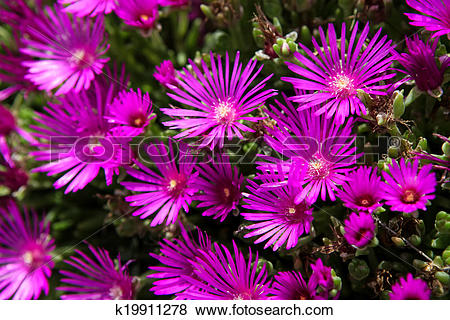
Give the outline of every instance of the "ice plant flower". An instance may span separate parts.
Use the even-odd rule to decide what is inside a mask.
[[[345,231],[344,236],[349,244],[359,248],[362,248],[369,244],[373,239],[375,235],[375,223],[370,213],[364,212],[360,212],[358,213],[352,212],[349,216],[347,220],[344,221],[344,229]]]
[[[198,208],[203,208],[210,207],[201,213],[204,216],[211,216],[215,219],[219,219],[222,223],[230,212],[236,209],[241,197],[240,187],[244,179],[243,175],[239,173],[238,168],[231,165],[228,155],[217,156],[217,159],[212,159],[210,163],[202,163],[197,166],[197,170],[200,174],[200,178],[197,183],[198,188],[202,193],[193,197],[193,199],[199,201]]]
[[[93,21],[81,18],[70,18],[68,13],[64,12],[60,6],[55,5],[54,10],[47,6],[45,13],[36,16],[26,30],[31,36],[23,40],[26,47],[21,49],[21,52],[28,55],[36,60],[23,61],[22,65],[28,68],[28,74],[24,77],[30,80],[41,90],[50,92],[57,87],[56,95],[61,95],[73,91],[77,93],[84,89],[88,89],[96,74],[101,73],[104,65],[109,59],[104,56],[110,46],[105,43],[103,18],[99,17]]]
[[[322,106],[315,112],[319,114],[326,113],[328,118],[336,114],[337,121],[341,123],[351,114],[367,114],[366,107],[357,95],[358,88],[371,95],[385,95],[384,89],[389,86],[380,84],[380,81],[392,78],[396,75],[389,72],[392,59],[390,52],[393,48],[392,41],[385,36],[380,38],[381,28],[377,32],[367,45],[364,43],[368,40],[369,24],[366,25],[356,41],[359,26],[357,22],[348,41],[346,37],[346,27],[345,22],[342,26],[340,41],[333,25],[329,23],[327,37],[320,26],[319,30],[322,47],[313,39],[313,45],[318,54],[317,55],[300,42],[299,46],[306,52],[306,56],[296,51],[294,56],[302,66],[286,61],[288,68],[299,76],[299,78],[285,77],[280,79],[291,83],[296,89],[304,91],[291,98],[294,101],[300,103],[299,110],[303,110],[316,106]]]
[[[197,257],[192,263],[196,277],[185,278],[194,286],[179,295],[181,298],[194,300],[263,300],[268,299],[269,287],[267,279],[267,274],[265,264],[258,271],[258,253],[253,256],[250,247],[249,252],[248,260],[245,259],[243,254],[233,240],[234,258],[231,253],[224,245],[214,244],[213,250],[200,250],[201,258]]]
[[[30,92],[36,90],[35,85],[29,80],[25,78],[29,70],[21,64],[30,58],[26,55],[15,51],[2,44],[0,46],[3,52],[4,53],[0,53],[0,81],[11,85],[0,91],[0,102],[6,99],[15,93],[24,90],[25,92],[25,96]],[[14,47],[21,48],[23,47],[23,43],[18,35],[14,35],[15,41]]]
[[[313,220],[311,202],[307,199],[297,203],[295,201],[296,197],[302,190],[301,186],[293,179],[288,179],[288,182],[280,187],[265,187],[264,184],[273,184],[279,182],[284,179],[283,175],[276,175],[269,171],[257,176],[263,185],[258,185],[255,181],[248,180],[248,193],[245,198],[243,208],[250,210],[241,213],[245,220],[253,222],[245,228],[252,231],[245,235],[246,238],[250,237],[259,236],[255,243],[267,241],[264,248],[267,248],[272,245],[274,251],[278,250],[281,246],[286,245],[286,249],[290,249],[296,246],[301,235],[310,233]]]
[[[118,16],[123,20],[125,24],[139,28],[144,30],[148,30],[153,29],[157,20],[159,16],[158,9],[158,1],[152,0],[118,0],[118,5],[115,11]]]
[[[333,289],[334,285],[331,268],[324,265],[321,259],[317,259],[315,263],[311,264],[312,273],[307,282],[304,279],[301,273],[296,271],[280,272],[274,276],[275,279],[271,286],[271,299],[280,300],[322,300],[330,298],[329,291]],[[333,297],[336,299],[337,295]]]
[[[382,173],[386,183],[383,188],[385,201],[387,205],[391,206],[391,210],[408,213],[413,212],[419,209],[426,210],[426,204],[428,200],[434,199],[434,195],[436,184],[435,174],[431,172],[432,166],[431,164],[426,165],[419,169],[419,162],[417,159],[406,163],[403,157],[399,163],[394,159],[389,166],[390,173],[384,172]]]
[[[58,3],[62,5],[68,5],[64,10],[77,16],[82,17],[87,16],[94,17],[98,15],[107,14],[111,13],[116,7],[117,0],[58,0]]]
[[[316,284],[312,281],[308,281],[308,283],[304,280],[300,272],[292,271],[288,271],[286,272],[280,272],[275,275],[270,291],[272,295],[271,299],[278,300],[322,300],[321,296],[316,295]]]
[[[119,167],[128,165],[132,161],[128,143],[131,138],[124,137],[127,132],[113,131],[114,125],[108,122],[104,117],[107,107],[111,102],[117,89],[115,80],[107,86],[99,78],[94,83],[92,88],[79,94],[69,93],[57,103],[50,103],[44,109],[46,114],[37,112],[37,126],[29,126],[36,131],[32,134],[41,141],[34,144],[40,149],[31,153],[37,161],[43,161],[47,163],[33,170],[37,172],[47,172],[49,176],[66,172],[54,185],[57,189],[67,185],[66,193],[81,190],[99,174],[100,170],[104,170],[107,185],[111,185],[113,174],[118,173]],[[123,76],[116,82],[123,83]]]
[[[49,234],[49,223],[45,219],[39,220],[36,213],[25,209],[23,216],[13,200],[7,200],[6,205],[0,208],[0,299],[19,299],[23,300],[36,299],[43,293],[47,295],[49,291],[48,279],[51,275],[51,270],[54,266],[51,257],[51,253],[55,248],[54,243]]]
[[[153,75],[154,75],[155,79],[160,82],[163,86],[170,89],[172,85],[173,86],[177,86],[176,76],[176,72],[174,68],[173,63],[169,60],[165,60],[158,66],[156,66],[156,70]]]
[[[182,108],[160,108],[164,113],[172,117],[178,117],[182,119],[168,121],[163,124],[173,129],[187,129],[175,136],[176,139],[202,136],[200,147],[208,146],[212,149],[217,145],[222,149],[225,136],[230,140],[234,137],[243,138],[241,131],[254,132],[254,130],[242,124],[241,120],[256,122],[262,117],[250,117],[249,114],[263,104],[271,96],[276,95],[275,89],[262,90],[272,75],[267,77],[250,89],[250,85],[261,71],[262,66],[254,72],[257,62],[253,58],[242,71],[242,65],[239,61],[239,51],[236,55],[230,77],[230,65],[228,53],[226,53],[224,68],[220,55],[216,59],[211,51],[210,55],[211,69],[209,69],[205,61],[201,61],[203,72],[190,59],[190,63],[193,74],[184,67],[183,72],[178,72],[178,87],[171,87],[172,93],[168,94],[172,99],[194,109]]]
[[[417,279],[413,278],[413,275],[409,273],[406,278],[400,278],[399,282],[394,284],[392,287],[392,291],[389,295],[391,300],[429,300],[430,298],[431,291],[428,287],[426,282],[421,279]]]
[[[14,192],[23,186],[27,184],[28,180],[28,175],[26,172],[16,165],[11,156],[11,153],[4,137],[0,137],[0,186],[4,186],[8,188],[10,192]]]
[[[132,88],[130,91],[121,91],[109,107],[108,106],[109,114],[105,118],[111,123],[116,124],[121,126],[121,130],[126,130],[130,131],[129,135],[136,136],[143,133],[145,128],[156,115],[151,116],[153,111],[152,106],[152,102],[147,92],[144,96],[139,88],[136,93]]]
[[[196,278],[191,260],[195,260],[197,257],[201,258],[201,254],[200,250],[207,251],[211,250],[211,242],[207,235],[199,229],[197,229],[197,237],[194,237],[192,233],[187,231],[180,223],[181,233],[181,238],[170,241],[165,238],[160,244],[160,255],[150,253],[150,256],[158,260],[163,266],[152,266],[148,268],[154,272],[147,277],[158,280],[153,282],[153,287],[149,290],[158,295],[169,295],[174,294],[178,296],[180,293],[192,287],[191,283],[184,279],[187,277]]]
[[[347,181],[342,184],[342,189],[336,189],[337,196],[341,199],[347,208],[358,211],[366,211],[371,213],[383,204],[379,203],[383,200],[383,194],[382,187],[384,183],[381,181],[381,177],[378,176],[376,170],[371,167],[362,166],[347,175]]]
[[[310,280],[321,287],[325,290],[330,290],[333,288],[334,284],[331,271],[331,267],[329,267],[325,266],[320,258],[316,260],[316,262],[310,265],[312,272],[312,276],[311,274]]]
[[[435,53],[438,42],[437,38],[432,44],[430,40],[426,43],[420,40],[417,35],[413,35],[412,39],[406,37],[406,43],[409,53],[395,53],[396,59],[404,68],[410,79],[414,80],[416,85],[419,90],[431,93],[437,89],[439,89],[444,79],[444,74],[448,66],[450,66],[450,58],[446,57],[443,57],[440,67],[437,67]]]
[[[432,37],[438,37],[446,34],[450,36],[450,5],[447,0],[406,0],[406,3],[412,8],[420,12],[422,14],[412,13],[404,13],[411,20],[410,24],[414,26],[423,27],[428,31],[432,32]]]
[[[128,274],[127,265],[133,261],[129,261],[123,265],[121,264],[120,253],[117,257],[117,265],[111,258],[108,252],[101,248],[96,248],[91,245],[87,246],[92,254],[91,257],[79,250],[75,250],[78,256],[75,255],[64,261],[68,265],[79,271],[60,270],[60,274],[64,277],[60,281],[64,284],[56,289],[64,292],[60,299],[67,300],[129,300],[134,298],[133,278]]]
[[[265,136],[265,141],[275,152],[282,156],[282,160],[273,156],[259,155],[266,162],[258,161],[259,169],[264,170],[277,170],[281,163],[283,173],[296,173],[303,176],[303,189],[294,202],[299,203],[308,197],[311,202],[315,202],[320,194],[322,200],[326,199],[327,193],[331,200],[335,201],[334,189],[346,180],[346,173],[353,170],[352,168],[360,154],[356,154],[356,147],[354,147],[355,135],[351,133],[354,119],[350,119],[341,125],[333,119],[328,118],[325,114],[317,115],[316,108],[306,109],[298,112],[289,101],[286,106],[276,100],[277,106],[271,106],[271,111],[267,112],[271,118],[277,121],[278,125],[274,129],[270,130],[270,134]]]
[[[14,117],[9,110],[4,107],[4,106],[0,105],[0,136],[6,136],[10,134],[16,128],[15,119]]]
[[[179,211],[183,208],[187,213],[193,196],[197,191],[196,183],[198,179],[199,174],[194,172],[195,162],[196,160],[185,144],[179,144],[179,150],[174,150],[172,141],[169,140],[168,148],[161,142],[156,142],[147,146],[147,152],[150,159],[156,166],[157,170],[151,170],[143,164],[137,161],[136,162],[138,169],[132,168],[127,168],[127,173],[131,176],[141,181],[139,182],[122,182],[121,184],[128,190],[140,192],[139,194],[132,195],[125,198],[131,205],[141,207],[132,214],[143,219],[157,212],[152,221],[150,226],[155,226],[161,224],[166,221],[167,226],[177,221]]]

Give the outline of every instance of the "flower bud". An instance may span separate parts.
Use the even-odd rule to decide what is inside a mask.
[[[442,146],[442,150],[444,153],[446,157],[450,158],[450,143],[448,142],[444,142]]]
[[[435,275],[436,279],[440,281],[442,284],[446,286],[449,285],[450,281],[450,275],[448,273],[441,271],[439,271],[435,273]]]
[[[393,102],[393,107],[394,117],[398,119],[400,119],[403,114],[404,114],[405,108],[404,97],[402,92],[398,92]]]
[[[399,157],[400,153],[400,148],[394,146],[390,146],[388,149],[388,155],[390,158],[394,158],[394,159]]]
[[[311,43],[312,39],[312,37],[311,33],[309,29],[306,25],[304,25],[301,27],[300,34],[300,39],[302,42],[303,43],[307,44]]]
[[[386,124],[387,119],[387,115],[384,113],[380,113],[376,116],[377,124],[380,126],[382,126]]]
[[[412,235],[409,237],[409,241],[415,246],[419,246],[421,243],[421,237],[417,235]]]
[[[404,247],[405,245],[404,241],[401,238],[393,236],[394,237],[391,237],[392,242],[398,247]]]

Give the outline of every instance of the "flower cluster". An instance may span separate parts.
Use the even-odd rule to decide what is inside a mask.
[[[0,211],[0,299],[38,299],[45,296],[67,299],[134,299],[148,295],[190,300],[319,300],[358,297],[401,299],[443,298],[449,293],[450,229],[448,207],[450,139],[439,132],[448,132],[449,71],[450,5],[445,0],[408,0],[401,8],[415,11],[398,13],[394,19],[404,19],[394,33],[387,1],[329,2],[326,7],[339,6],[338,10],[321,10],[293,1],[257,5],[252,24],[246,19],[253,14],[253,1],[143,0],[70,0],[38,1],[12,0],[0,4]],[[88,235],[94,238],[86,249],[71,247],[74,239]],[[50,213],[42,220],[31,207]],[[56,255],[55,244],[65,249]],[[398,34],[407,34],[403,44]],[[308,17],[317,10],[321,16]]]

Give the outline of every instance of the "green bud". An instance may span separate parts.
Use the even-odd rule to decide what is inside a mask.
[[[357,130],[359,135],[360,134],[366,133],[370,131],[370,127],[365,123],[359,125]]]
[[[374,212],[375,214],[379,214],[387,211],[386,210],[382,205],[381,207],[378,207],[377,210],[376,208]]]
[[[380,126],[382,126],[386,124],[387,119],[387,115],[384,113],[380,113],[376,116],[377,124]]]
[[[289,40],[296,41],[298,37],[298,33],[295,31],[293,31],[285,35],[286,40]]]
[[[263,50],[259,50],[255,52],[255,56],[254,56],[256,60],[260,61],[269,60],[272,58],[266,54],[265,54]]]
[[[393,105],[394,117],[398,119],[400,119],[403,114],[404,114],[405,108],[404,97],[402,92],[398,92],[394,100]]]
[[[450,258],[450,246],[448,246],[444,251],[442,255],[443,259],[447,259]]]
[[[329,292],[329,296],[332,298],[334,297],[338,294],[338,290],[337,289],[333,289]]]
[[[450,275],[448,273],[441,271],[439,271],[435,273],[435,275],[436,279],[440,281],[443,285],[447,286],[450,282]]]
[[[405,245],[404,241],[401,238],[397,237],[393,237],[395,236],[391,237],[392,242],[398,247],[404,247]]]
[[[285,57],[289,57],[292,53],[288,44],[286,41],[284,41],[281,47],[281,54]]]
[[[388,156],[391,158],[398,158],[400,153],[400,148],[392,146],[391,145],[388,149]]]
[[[302,42],[303,43],[307,44],[311,43],[312,39],[312,36],[310,31],[308,27],[309,26],[303,25],[301,28],[300,32],[301,38],[300,38]]]
[[[431,246],[432,248],[441,249],[445,248],[448,244],[450,240],[450,236],[446,236],[444,235],[432,240],[431,242]]]
[[[201,3],[200,8],[203,13],[207,18],[212,20],[215,19],[215,15],[212,13],[211,9],[208,5],[202,4]]]
[[[254,40],[258,47],[263,48],[265,43],[264,35],[263,35],[262,31],[258,28],[253,28],[253,30],[252,32]]]
[[[409,237],[409,241],[415,246],[419,246],[421,243],[421,237],[417,235],[412,235]]]
[[[419,141],[417,145],[417,148],[419,148],[424,151],[427,150],[428,145],[427,144],[427,139],[422,137],[421,138],[420,136]]]
[[[436,220],[443,220],[448,218],[450,216],[446,213],[448,212],[443,211],[439,211],[441,212],[438,212],[436,216]]]
[[[359,281],[362,280],[367,277],[370,273],[370,269],[365,261],[360,259],[355,258],[349,263],[348,268],[349,272],[352,278]]]
[[[444,264],[444,262],[441,256],[437,256],[433,259],[433,263],[438,266],[442,267]]]
[[[380,241],[376,238],[378,237],[374,237],[368,245],[368,247],[374,247],[378,246],[379,242]]]
[[[428,263],[424,261],[418,259],[414,259],[413,262],[413,266],[416,268],[421,270],[427,267],[428,265]]]
[[[405,107],[409,106],[413,101],[417,99],[422,93],[415,85],[410,91],[408,95],[405,100]]]
[[[279,19],[276,17],[274,17],[273,20],[273,25],[274,25],[276,30],[279,34],[283,34],[282,27],[282,26]]]
[[[334,277],[333,278],[334,289],[335,287],[337,290],[341,290],[342,288],[342,279],[339,277],[336,276]]]
[[[450,158],[450,143],[448,142],[444,142],[442,146],[442,150],[444,153],[446,157]]]

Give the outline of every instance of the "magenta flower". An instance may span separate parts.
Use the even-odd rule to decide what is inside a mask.
[[[0,136],[0,186],[4,186],[8,188],[10,192],[14,192],[23,186],[27,185],[28,179],[28,174],[23,170],[17,166],[11,157],[10,151],[5,138]]]
[[[290,249],[296,246],[301,235],[310,233],[313,220],[311,202],[307,199],[296,204],[295,200],[297,195],[303,190],[295,179],[291,179],[280,187],[273,188],[263,186],[266,184],[274,184],[279,183],[283,175],[277,175],[270,172],[266,172],[258,176],[263,185],[259,185],[253,181],[248,180],[248,189],[250,193],[246,196],[244,208],[255,212],[241,212],[243,218],[254,223],[245,227],[252,231],[244,236],[249,237],[259,236],[255,243],[267,241],[264,248],[267,248],[272,245],[274,251],[278,250],[281,246],[286,245],[286,249]]]
[[[171,89],[171,86],[177,86],[176,76],[176,72],[174,67],[171,61],[169,60],[164,60],[161,64],[160,66],[156,66],[156,70],[153,75],[154,75],[155,79],[160,82],[160,84],[167,88]]]
[[[177,7],[181,7],[186,6],[189,4],[189,0],[158,0],[159,5],[164,6]]]
[[[123,20],[125,24],[132,26],[137,27],[144,30],[149,30],[154,28],[156,22],[159,16],[158,9],[158,1],[152,0],[118,0],[118,5],[115,11],[118,16]]]
[[[104,65],[110,58],[102,57],[110,47],[104,42],[104,33],[103,18],[98,18],[94,21],[87,19],[70,18],[68,14],[62,11],[60,6],[55,5],[54,9],[47,7],[45,11],[47,15],[43,14],[36,16],[26,30],[32,37],[23,39],[26,48],[22,48],[21,52],[37,59],[22,62],[22,65],[28,68],[28,74],[24,77],[34,83],[40,89],[48,92],[59,87],[55,95],[61,95],[73,91],[77,93],[84,89],[88,89],[96,74],[101,73]]]
[[[275,275],[271,288],[272,299],[277,300],[322,300],[321,296],[316,295],[316,288],[315,283],[309,280],[307,285],[300,272],[289,271],[287,272],[280,272]]]
[[[110,81],[108,86],[104,85],[101,78],[95,81],[93,87],[87,91],[83,91],[78,94],[70,93],[60,100],[60,104],[50,103],[44,109],[47,114],[37,113],[38,126],[29,126],[36,131],[32,134],[41,141],[34,145],[40,149],[31,153],[37,161],[43,161],[47,163],[33,170],[37,172],[47,172],[49,176],[67,172],[54,183],[55,188],[60,188],[68,184],[65,193],[78,191],[83,188],[97,176],[100,170],[104,170],[107,185],[111,185],[113,175],[118,173],[119,167],[128,165],[133,160],[128,143],[132,137],[123,137],[127,132],[113,131],[114,126],[107,121],[104,117],[107,108],[117,91],[116,83],[123,84],[123,74],[118,80]]]
[[[445,0],[406,0],[407,5],[420,12],[422,14],[410,13],[404,13],[411,20],[410,24],[414,26],[423,27],[428,31],[433,33],[432,37],[438,37],[445,34],[450,35],[450,4]]]
[[[414,279],[411,273],[409,273],[406,278],[400,278],[399,282],[394,284],[392,287],[392,291],[389,295],[391,300],[429,300],[431,292],[427,285],[425,281],[421,279]]]
[[[285,106],[276,100],[278,108],[273,105],[268,113],[271,118],[277,121],[278,125],[275,129],[270,131],[270,135],[265,135],[265,140],[274,151],[283,157],[282,160],[271,156],[259,155],[265,162],[257,162],[260,170],[277,170],[281,164],[283,172],[303,176],[303,189],[294,202],[299,203],[308,197],[311,202],[315,202],[320,194],[322,201],[326,199],[327,193],[331,200],[335,201],[334,189],[346,180],[346,173],[352,170],[351,166],[355,164],[357,158],[362,154],[356,154],[356,147],[352,146],[356,137],[351,132],[354,121],[350,119],[342,125],[322,114],[317,116],[315,107],[298,112],[290,102]]]
[[[280,272],[274,276],[275,280],[272,285],[271,288],[272,299],[281,300],[323,300],[329,298],[329,292],[333,289],[334,285],[330,267],[324,266],[320,258],[318,259],[315,264],[311,264],[312,274],[307,283],[300,272],[291,271],[289,272]]]
[[[202,193],[193,197],[193,199],[199,201],[198,208],[210,207],[201,214],[204,216],[213,216],[214,219],[220,219],[220,222],[223,222],[230,212],[236,209],[241,197],[240,187],[245,178],[239,172],[238,168],[231,165],[228,156],[223,155],[214,160],[209,163],[201,163],[196,167],[201,177],[197,182],[197,187]]]
[[[142,182],[122,182],[121,184],[127,189],[133,191],[142,192],[125,198],[129,202],[131,206],[137,206],[142,207],[133,213],[134,216],[139,216],[143,219],[148,217],[158,211],[151,223],[151,227],[161,224],[166,220],[166,224],[169,225],[177,221],[179,211],[183,208],[187,213],[193,196],[198,190],[196,186],[198,178],[198,173],[193,172],[196,160],[184,144],[179,144],[179,150],[174,150],[173,145],[171,140],[169,140],[168,151],[165,145],[160,142],[155,143],[148,146],[147,151],[149,158],[157,166],[157,171],[151,170],[137,160],[136,164],[139,169],[131,168],[127,168],[127,173]]]
[[[390,173],[384,172],[382,173],[386,183],[383,188],[385,201],[387,205],[391,206],[391,210],[409,213],[419,209],[426,210],[426,204],[428,200],[434,199],[434,195],[436,184],[435,174],[431,172],[432,166],[431,164],[426,165],[419,169],[419,164],[418,160],[406,163],[404,158],[402,158],[399,165],[394,159],[389,166]]]
[[[196,259],[191,261],[193,266],[196,277],[187,277],[186,279],[194,286],[179,295],[182,299],[206,300],[263,300],[268,299],[269,287],[265,265],[258,272],[258,253],[253,257],[250,247],[248,260],[245,259],[243,254],[237,247],[233,240],[234,258],[228,249],[223,245],[214,244],[214,250],[200,250],[201,257],[196,257]]]
[[[315,262],[315,263],[310,265],[310,266],[312,270],[312,274],[310,278],[310,281],[319,286],[324,290],[329,290],[333,289],[334,284],[331,271],[331,267],[329,267],[325,266],[320,258]]]
[[[192,287],[191,283],[186,280],[186,277],[197,278],[191,260],[202,257],[200,250],[207,251],[211,250],[211,242],[207,235],[199,229],[197,229],[198,240],[180,224],[182,239],[175,239],[172,241],[165,239],[160,244],[160,249],[161,255],[157,255],[150,253],[150,256],[158,260],[164,266],[151,266],[149,269],[156,272],[147,277],[160,280],[154,281],[151,290],[158,295],[167,295],[174,294],[178,296],[182,292]]]
[[[55,249],[54,243],[49,234],[49,223],[44,219],[38,220],[37,214],[33,211],[24,210],[24,215],[21,214],[17,206],[12,200],[8,200],[5,206],[0,208],[0,299],[17,299],[26,300],[39,298],[42,292],[47,295],[49,291],[48,279],[51,275],[51,270],[54,266],[51,256],[51,252]]]
[[[160,108],[164,113],[172,117],[180,117],[181,119],[163,122],[172,129],[187,129],[176,135],[175,138],[202,137],[201,147],[209,146],[212,150],[217,143],[222,149],[226,135],[230,141],[234,136],[243,139],[241,131],[248,132],[254,132],[254,130],[242,124],[241,120],[256,122],[263,118],[247,116],[263,104],[270,97],[276,94],[275,90],[270,89],[260,92],[265,86],[271,75],[266,78],[249,90],[250,85],[261,71],[262,66],[254,73],[257,60],[251,60],[242,71],[242,65],[239,61],[239,51],[236,55],[230,80],[230,65],[228,53],[226,54],[224,71],[221,56],[215,58],[211,51],[211,70],[202,59],[203,73],[191,59],[190,64],[193,70],[193,74],[184,67],[183,72],[178,72],[178,87],[171,87],[173,94],[167,94],[173,99],[194,109],[182,108]]]
[[[130,131],[128,135],[132,136],[136,136],[143,133],[145,128],[156,115],[151,116],[153,111],[152,106],[152,101],[151,101],[148,93],[142,95],[141,89],[137,89],[137,93],[132,89],[128,91],[121,91],[109,107],[109,115],[105,116],[109,123],[120,125],[121,130],[126,130]]]
[[[4,106],[0,105],[0,136],[7,136],[16,128],[15,119],[14,117],[9,110],[4,107]]]
[[[350,172],[347,176],[347,181],[342,184],[342,189],[336,189],[337,196],[341,199],[347,208],[358,211],[366,211],[371,213],[383,204],[379,203],[383,200],[383,193],[382,189],[383,183],[377,174],[376,170],[371,167],[361,166],[356,171]]]
[[[127,265],[133,261],[129,261],[123,265],[121,264],[120,253],[117,257],[117,265],[110,257],[109,252],[101,248],[96,248],[90,245],[88,247],[92,254],[93,258],[78,250],[74,250],[80,257],[73,256],[63,262],[77,269],[78,273],[61,269],[60,273],[64,278],[60,279],[64,285],[56,289],[65,292],[60,298],[64,300],[129,300],[134,298],[133,278],[128,274]]]
[[[58,3],[62,5],[69,4],[64,10],[77,16],[82,17],[87,16],[94,17],[98,15],[107,14],[111,13],[116,7],[116,0],[58,0]]]
[[[362,212],[357,213],[353,212],[349,216],[347,220],[344,221],[344,229],[345,231],[344,236],[349,244],[359,248],[363,248],[372,241],[375,235],[375,223],[370,213]]]
[[[437,38],[432,44],[429,40],[427,43],[422,42],[417,35],[413,35],[412,39],[406,37],[406,43],[409,53],[396,53],[395,55],[396,59],[404,68],[410,79],[414,80],[418,89],[430,92],[441,87],[444,79],[444,74],[450,63],[450,58],[444,56],[442,59],[440,68],[437,66],[436,61],[435,53],[438,42]]]
[[[16,52],[7,47],[3,44],[0,44],[3,53],[0,53],[0,81],[3,82],[8,83],[10,86],[0,91],[0,102],[6,99],[15,93],[24,90],[25,92],[25,96],[30,92],[37,90],[35,86],[30,80],[26,79],[28,69],[22,65],[24,61],[29,60],[28,56],[19,52]],[[18,48],[23,48],[23,43],[18,34],[14,35],[15,42],[14,46]],[[2,13],[0,10],[0,16]]]
[[[318,53],[318,56],[304,45],[299,43],[300,47],[306,52],[307,56],[297,52],[293,53],[295,57],[302,66],[289,62],[285,62],[290,70],[297,74],[300,78],[283,77],[282,80],[289,82],[298,90],[305,90],[305,92],[299,92],[292,100],[301,104],[298,110],[303,110],[316,106],[320,106],[315,113],[319,114],[326,113],[328,118],[336,114],[337,122],[342,123],[351,114],[367,114],[366,108],[357,95],[358,88],[371,95],[385,95],[384,89],[389,86],[380,84],[380,81],[390,79],[396,75],[392,73],[387,73],[390,69],[390,65],[393,59],[390,55],[390,51],[395,47],[391,45],[391,40],[387,41],[387,36],[380,38],[381,28],[363,49],[369,33],[369,27],[367,23],[357,41],[358,23],[354,26],[346,49],[346,27],[345,22],[342,26],[340,45],[333,25],[329,24],[327,36],[329,40],[326,39],[323,29],[319,27],[320,36],[322,43],[322,48],[313,38],[313,44]]]

